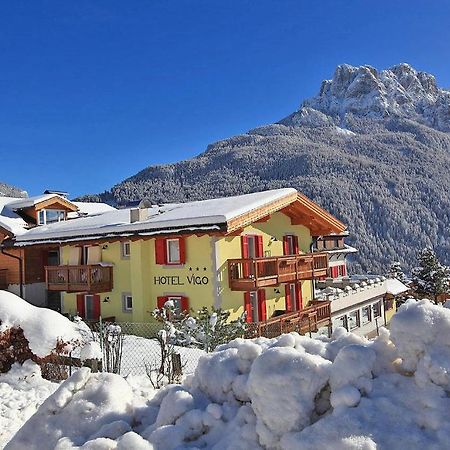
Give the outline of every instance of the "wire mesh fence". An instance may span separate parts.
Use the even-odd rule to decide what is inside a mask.
[[[102,366],[103,370],[117,373],[123,376],[136,375],[145,375],[152,371],[158,370],[162,363],[161,350],[160,344],[156,338],[161,329],[161,325],[157,323],[109,323],[96,322],[89,324],[95,338],[100,342],[103,352],[103,362]],[[180,355],[182,372],[186,375],[194,372],[200,357],[206,353],[202,350],[198,349],[175,346],[174,351]],[[121,346],[116,360],[114,360],[114,349],[109,348],[110,344]],[[116,339],[118,342],[111,342]]]

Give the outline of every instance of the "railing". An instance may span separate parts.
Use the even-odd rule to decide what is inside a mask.
[[[69,265],[65,266],[45,266],[46,276],[46,283],[48,291],[84,292],[94,293],[109,292],[113,289],[113,266],[91,265],[78,265],[74,266]]]
[[[304,334],[316,332],[320,327],[331,327],[331,312],[330,301],[312,301],[309,306],[302,310],[288,313],[272,318],[262,322],[252,323],[248,324],[246,333],[246,337],[250,338],[263,336],[264,337],[273,338],[285,333],[296,331],[300,334]]]
[[[275,257],[268,257],[249,259],[229,259],[228,263],[229,285],[232,290],[253,290],[267,286],[273,286],[283,283],[317,278],[322,277],[327,275],[328,265],[328,254],[324,253],[309,253],[309,254]]]
[[[7,276],[8,270],[6,269],[0,269],[0,290],[6,290],[8,287],[8,280]]]

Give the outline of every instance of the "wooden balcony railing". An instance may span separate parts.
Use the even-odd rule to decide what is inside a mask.
[[[7,276],[8,270],[6,269],[0,269],[0,290],[6,290],[8,287],[8,280]]]
[[[229,284],[231,290],[240,290],[245,291],[254,290],[268,286],[275,286],[284,283],[319,278],[327,275],[328,265],[328,254],[324,253],[309,253],[309,254],[275,257],[268,257],[249,259],[229,259],[228,264]]]
[[[67,265],[65,266],[45,266],[46,276],[46,283],[48,291],[84,292],[92,293],[109,292],[113,289],[113,266],[91,265]]]
[[[277,337],[282,334],[295,331],[301,334],[310,334],[318,331],[319,327],[331,327],[331,312],[330,301],[311,301],[309,306],[301,310],[284,314],[261,322],[247,324],[246,337],[250,338],[263,336],[269,338]]]

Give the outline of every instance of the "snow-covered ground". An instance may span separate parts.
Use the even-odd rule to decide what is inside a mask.
[[[16,363],[7,374],[0,374],[0,448],[2,448],[22,425],[27,420],[33,415],[44,400],[58,388],[59,384],[42,379],[39,366],[31,361],[26,361],[22,366]]]
[[[156,392],[139,377],[129,377],[128,382],[119,376],[105,373],[91,374],[89,369],[81,369],[65,382],[43,404],[7,445],[6,450],[25,449],[150,449],[163,450],[195,448],[234,449],[274,449],[293,450],[326,448],[341,449],[436,449],[450,448],[450,395],[450,310],[424,302],[407,302],[393,318],[390,332],[384,329],[377,339],[369,341],[339,328],[331,338],[321,337],[313,339],[292,333],[276,339],[236,340],[201,358],[194,375],[187,378],[182,385],[169,386]]]

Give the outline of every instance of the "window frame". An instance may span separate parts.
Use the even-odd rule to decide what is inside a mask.
[[[347,320],[348,326],[348,330],[351,331],[356,329],[360,327],[361,325],[360,317],[360,313],[359,308],[358,310],[350,311],[347,316],[348,316]],[[351,319],[351,315],[354,314],[355,314],[356,318],[355,322],[355,326],[352,327],[351,325],[353,322]]]
[[[167,238],[165,241],[166,249],[165,247],[166,255],[166,264],[169,265],[177,265],[181,264],[181,250],[180,239],[178,238]],[[178,247],[178,259],[173,261],[171,260],[170,243],[171,242],[176,242]]]
[[[123,293],[122,296],[122,308],[123,312],[130,313],[133,311],[133,297],[131,293]],[[131,308],[128,304],[128,299],[131,299]]]
[[[40,225],[45,225],[53,223],[58,223],[66,220],[66,211],[62,209],[52,209],[42,208],[37,211],[37,224]],[[53,220],[49,222],[47,218],[47,214],[49,211],[53,211],[58,214],[58,218],[57,220]],[[42,213],[42,217],[41,219],[41,215]]]
[[[361,308],[361,312],[360,316],[361,326],[366,325],[372,322],[372,309],[371,305],[366,305]],[[367,314],[368,320],[366,321],[364,321],[364,310],[367,310],[368,312],[368,316]]]
[[[121,255],[122,259],[129,259],[131,255],[131,241],[121,241]],[[125,250],[128,245],[128,254]]]
[[[372,304],[371,307],[373,315],[373,319],[377,319],[382,317],[382,309],[381,300],[379,300],[379,301]]]

